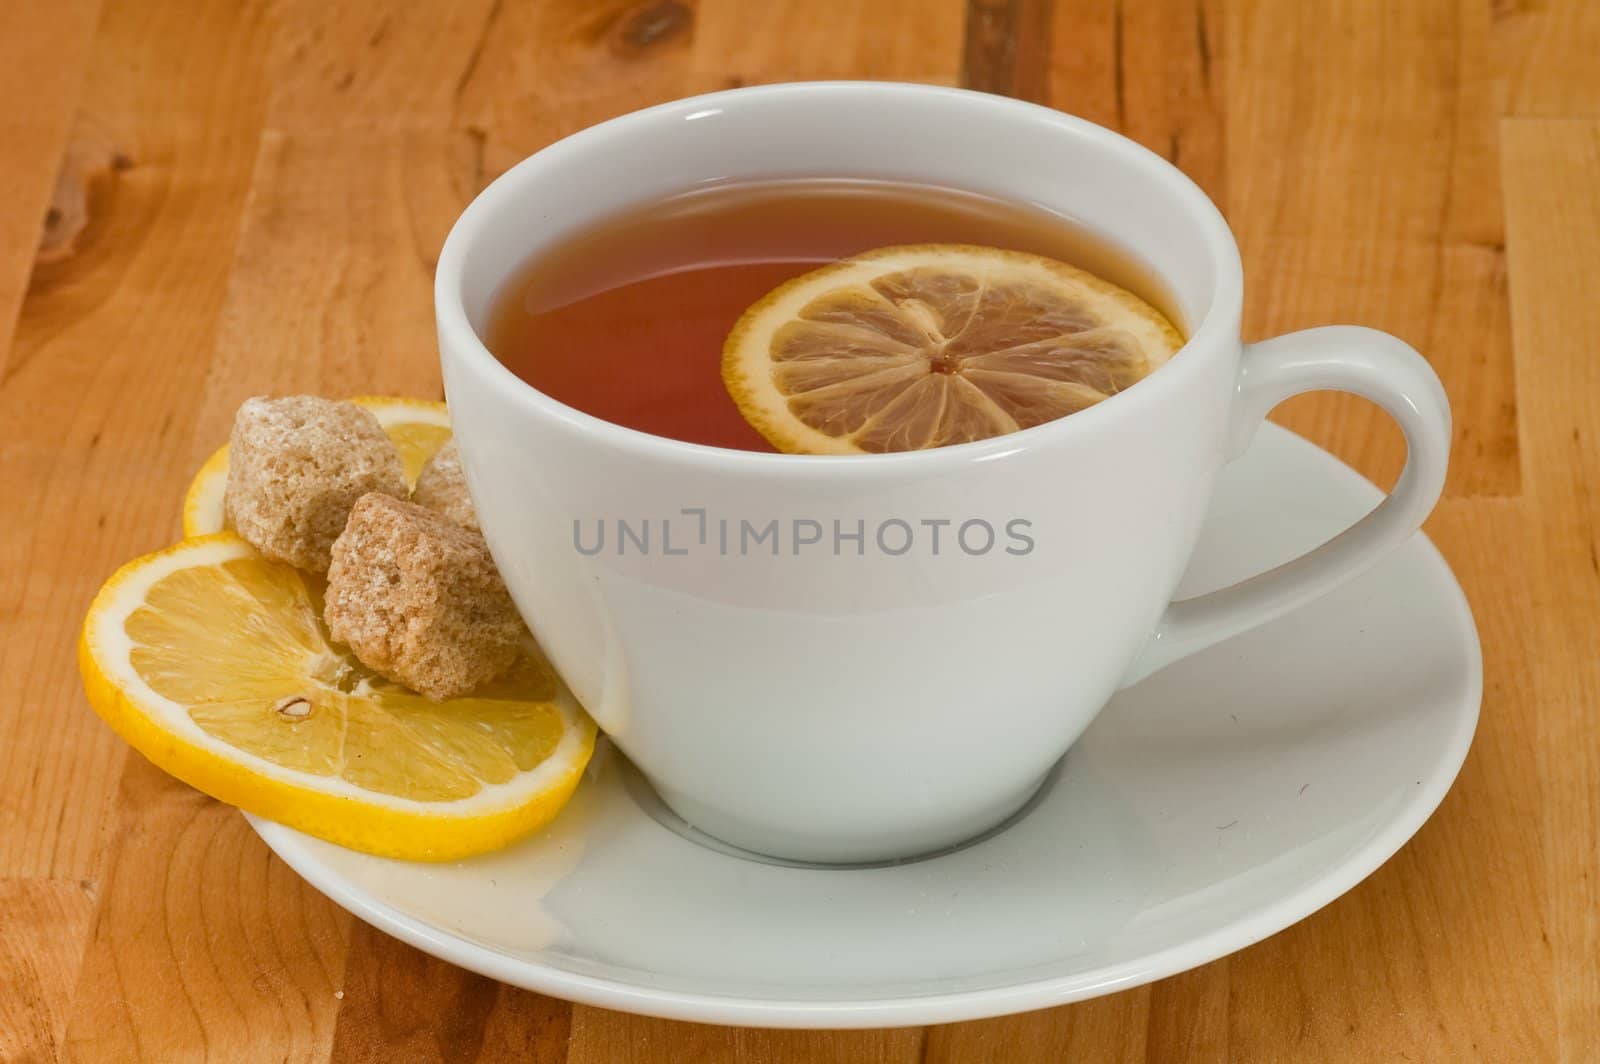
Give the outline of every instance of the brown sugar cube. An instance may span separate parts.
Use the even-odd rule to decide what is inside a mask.
[[[395,447],[371,412],[357,405],[309,396],[274,398],[257,397],[247,400],[237,412],[229,445],[225,508],[227,523],[265,556],[311,571],[327,571],[331,549],[357,499],[373,491],[404,498],[407,492],[403,463]]]
[[[411,501],[437,513],[465,528],[475,531],[481,531],[467,487],[456,443],[453,437],[444,444],[424,466],[419,474],[412,496]]]
[[[355,504],[345,528],[333,545],[325,603],[325,620],[333,637],[349,646],[359,660],[373,670],[436,701],[463,694],[503,673],[514,662],[525,628],[480,534],[463,528],[422,507],[380,494],[366,494]]]

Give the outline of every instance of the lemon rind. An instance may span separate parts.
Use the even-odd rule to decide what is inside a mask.
[[[724,386],[745,420],[776,448],[783,453],[851,455],[866,454],[847,436],[831,436],[788,414],[787,397],[773,384],[769,351],[771,338],[782,325],[796,318],[804,305],[824,292],[870,281],[885,274],[955,257],[981,260],[986,267],[1021,270],[1071,285],[1091,296],[1101,311],[1111,304],[1141,326],[1138,337],[1153,370],[1170,359],[1184,343],[1182,335],[1160,311],[1125,289],[1075,266],[1028,253],[964,244],[913,244],[880,248],[828,264],[779,285],[743,313],[724,342],[721,369]]]
[[[234,748],[205,733],[178,704],[156,693],[131,666],[133,642],[122,626],[157,581],[182,568],[253,556],[253,549],[232,532],[191,539],[127,563],[102,587],[88,613],[79,643],[80,668],[91,705],[119,736],[163,770],[218,799],[334,843],[383,856],[415,860],[451,860],[497,849],[547,823],[564,805],[581,779],[596,743],[597,729],[563,685],[554,701],[565,727],[555,749],[539,766],[503,784],[485,784],[475,795],[446,802],[426,802],[363,790],[349,782],[290,769]]]

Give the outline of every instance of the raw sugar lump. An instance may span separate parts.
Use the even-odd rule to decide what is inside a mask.
[[[331,636],[347,645],[362,664],[436,701],[462,695],[502,674],[515,660],[526,630],[481,535],[418,505],[373,492],[358,500],[343,532],[333,544],[324,614]]]
[[[314,572],[325,572],[330,567],[331,549],[358,498],[373,492],[404,499],[408,492],[401,456],[372,413],[357,405],[310,396],[258,397],[247,400],[236,414],[228,451],[228,471],[224,505],[227,523],[265,556]]]

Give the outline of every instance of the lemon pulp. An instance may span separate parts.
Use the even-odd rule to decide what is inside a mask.
[[[509,674],[468,696],[435,703],[374,675],[328,637],[322,624],[319,586],[289,566],[262,558],[234,534],[223,534],[192,539],[127,565],[102,589],[86,621],[81,658],[91,702],[115,729],[162,768],[223,800],[345,845],[393,856],[440,859],[492,849],[548,820],[571,795],[592,750],[596,730],[531,642]]]
[[[744,417],[780,450],[801,453],[875,453],[921,449],[974,441],[1030,427],[1082,410],[1132,385],[1171,357],[1183,340],[1167,318],[1137,296],[1080,269],[1035,255],[967,245],[910,245],[879,249],[830,264],[780,286],[742,315],[723,348],[723,381]]]

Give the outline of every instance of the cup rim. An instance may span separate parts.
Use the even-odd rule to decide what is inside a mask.
[[[583,439],[629,454],[774,475],[809,473],[824,468],[843,477],[873,472],[912,472],[998,458],[1092,433],[1111,418],[1136,417],[1165,388],[1182,386],[1183,368],[1197,359],[1196,351],[1236,341],[1242,303],[1242,265],[1234,236],[1215,204],[1193,180],[1161,156],[1125,136],[1081,118],[1042,105],[968,89],[903,82],[858,80],[789,82],[730,89],[678,99],[620,115],[554,141],[511,167],[478,193],[450,228],[436,265],[434,297],[441,352],[450,351],[496,383],[509,399],[531,414],[558,421]],[[467,316],[462,286],[465,260],[499,213],[548,164],[550,155],[597,148],[638,126],[694,116],[727,105],[796,98],[857,97],[864,95],[885,98],[916,96],[949,99],[1016,112],[1048,127],[1072,131],[1160,176],[1197,222],[1212,260],[1216,279],[1209,308],[1172,359],[1135,385],[1073,415],[979,441],[915,451],[860,455],[808,455],[738,450],[662,437],[608,421],[558,401],[515,375],[491,353]]]

